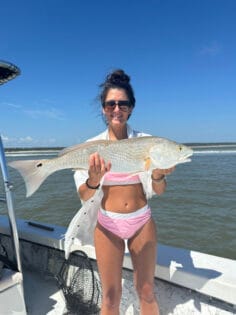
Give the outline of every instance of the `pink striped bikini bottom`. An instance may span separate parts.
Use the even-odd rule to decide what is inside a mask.
[[[118,213],[105,210],[101,208],[98,212],[98,222],[107,230],[111,232],[119,237],[123,239],[130,239],[151,217],[151,208],[147,205],[142,208],[134,212],[128,213]]]

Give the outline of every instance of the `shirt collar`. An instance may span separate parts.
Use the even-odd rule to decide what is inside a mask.
[[[134,136],[134,131],[130,126],[129,124],[125,125],[127,126],[127,134],[128,138],[133,138]],[[105,136],[106,140],[109,140],[109,136],[108,127],[105,132]]]

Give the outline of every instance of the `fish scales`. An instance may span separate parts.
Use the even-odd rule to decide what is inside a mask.
[[[89,156],[93,153],[98,152],[100,156],[104,158],[106,162],[111,161],[112,165],[112,170],[116,172],[127,171],[132,172],[145,170],[145,161],[149,154],[149,150],[154,142],[151,136],[149,141],[139,141],[143,138],[133,138],[128,141],[121,141],[117,142],[113,141],[99,141],[98,143],[94,142],[86,142],[87,145],[82,145],[80,150],[73,149],[65,154],[60,155],[57,159],[53,159],[48,161],[51,167],[52,164],[57,163],[57,168],[64,169],[66,165],[68,169],[69,168],[75,168],[88,169],[88,162]],[[79,149],[80,145],[76,147]]]

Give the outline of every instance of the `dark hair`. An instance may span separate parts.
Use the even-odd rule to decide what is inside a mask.
[[[133,108],[135,105],[135,101],[134,92],[132,87],[130,83],[130,78],[123,70],[119,69],[118,69],[107,75],[105,82],[100,85],[102,89],[100,96],[100,100],[102,105],[104,104],[108,91],[112,88],[124,89],[130,102]]]

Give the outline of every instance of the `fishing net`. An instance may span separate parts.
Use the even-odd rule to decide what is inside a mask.
[[[11,63],[3,61],[0,60],[0,85],[5,83],[10,80],[14,78],[18,75],[20,74],[20,69],[16,66]]]
[[[58,285],[63,292],[65,298],[67,310],[69,312],[65,313],[69,315],[80,314],[87,315],[98,314],[100,309],[99,307],[100,303],[101,296],[101,292],[99,283],[96,277],[95,277],[91,261],[86,254],[82,251],[76,251],[76,255],[70,255],[69,259],[64,261],[60,270],[57,276]]]

